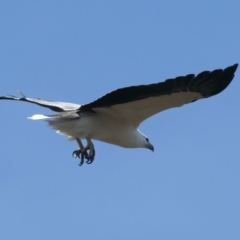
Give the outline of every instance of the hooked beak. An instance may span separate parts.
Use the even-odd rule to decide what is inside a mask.
[[[146,146],[146,148],[150,149],[150,150],[154,151],[154,146],[150,143],[149,142]]]

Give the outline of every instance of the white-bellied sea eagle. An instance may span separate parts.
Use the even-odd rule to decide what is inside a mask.
[[[58,133],[66,135],[71,140],[76,140],[79,148],[73,152],[73,157],[79,157],[80,161],[79,165],[83,164],[85,159],[88,164],[93,162],[95,155],[95,151],[92,139],[97,140],[127,148],[146,148],[153,151],[154,147],[149,140],[138,128],[141,122],[155,114],[170,108],[179,107],[185,104],[193,102],[197,100],[210,97],[219,93],[225,89],[230,83],[239,64],[235,64],[224,69],[219,69],[212,71],[204,71],[197,75],[191,74],[170,79],[157,83],[152,84],[127,87],[115,90],[90,103],[81,105],[79,104],[42,100],[37,98],[29,98],[21,93],[21,97],[17,97],[9,95],[0,97],[0,100],[13,100],[29,102],[48,108],[58,113],[51,115],[45,115],[37,114],[29,118],[35,120],[44,120],[48,122],[49,126],[57,130]],[[83,146],[81,139],[86,139],[87,145]]]

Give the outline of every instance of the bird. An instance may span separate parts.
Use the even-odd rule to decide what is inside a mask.
[[[94,161],[96,152],[92,140],[97,140],[122,147],[127,148],[145,148],[154,151],[154,147],[147,136],[142,133],[139,129],[140,124],[148,118],[158,113],[171,108],[177,107],[216,95],[226,89],[233,79],[238,66],[238,63],[223,69],[218,69],[211,71],[203,71],[197,75],[191,74],[170,79],[160,82],[151,84],[126,87],[110,92],[94,101],[86,104],[80,104],[52,101],[48,101],[37,98],[29,98],[19,91],[21,96],[17,97],[12,95],[1,96],[0,100],[13,100],[33,103],[52,110],[57,113],[49,115],[36,114],[28,118],[34,120],[43,120],[47,122],[49,126],[57,131],[57,133],[67,136],[69,140],[75,140],[78,145],[78,149],[72,152],[73,157],[80,159],[79,166],[85,163],[90,164]],[[82,139],[86,139],[86,146],[82,144]]]

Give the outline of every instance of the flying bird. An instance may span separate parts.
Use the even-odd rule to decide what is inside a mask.
[[[172,79],[168,79],[162,82],[146,85],[132,86],[118,89],[109,93],[94,101],[83,105],[71,103],[42,100],[38,98],[28,98],[20,92],[21,97],[17,97],[10,95],[0,97],[0,100],[15,100],[33,103],[50,109],[58,113],[51,115],[47,115],[37,114],[29,118],[35,120],[43,120],[47,121],[49,126],[58,131],[56,132],[67,136],[69,140],[76,140],[79,148],[73,152],[73,156],[80,159],[79,166],[85,162],[89,164],[92,163],[95,157],[95,149],[92,140],[97,140],[127,148],[146,148],[153,151],[154,147],[150,142],[148,137],[143,134],[138,128],[141,123],[146,119],[158,113],[170,108],[179,107],[185,104],[213,96],[223,91],[230,83],[239,64],[235,64],[224,69],[219,69],[212,71],[204,71],[197,75],[191,74],[184,76],[180,76]],[[84,146],[81,139],[86,139],[88,145]]]

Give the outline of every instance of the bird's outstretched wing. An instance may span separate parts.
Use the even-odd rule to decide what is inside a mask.
[[[236,64],[225,69],[219,69],[212,71],[205,71],[197,75],[191,74],[173,79],[169,79],[163,82],[153,84],[128,87],[119,89],[107,94],[93,102],[83,105],[71,103],[59,102],[42,100],[37,98],[36,99],[27,97],[22,94],[22,97],[8,96],[4,96],[0,97],[0,100],[13,100],[29,102],[45,107],[57,112],[72,111],[72,110],[79,111],[88,111],[103,112],[116,115],[131,124],[138,125],[147,118],[157,113],[170,108],[179,107],[187,103],[193,102],[200,99],[210,97],[219,93],[225,89],[230,83],[239,64]]]
[[[225,89],[230,83],[234,77],[234,74],[239,64],[236,64],[225,69],[219,69],[212,71],[204,71],[197,75],[191,74],[167,80],[163,82],[153,84],[128,87],[119,89],[109,93],[98,99],[90,103],[80,107],[80,111],[88,111],[92,110],[98,112],[105,112],[111,114],[115,114],[122,118],[123,120],[135,125],[139,125],[145,119],[157,113],[170,108],[179,107],[187,103],[190,103],[200,99],[210,97],[219,93]]]
[[[61,102],[49,101],[43,100],[36,98],[37,99],[31,98],[29,98],[23,95],[22,97],[17,97],[9,95],[7,96],[2,96],[1,95],[0,100],[12,100],[23,101],[33,103],[50,109],[56,112],[61,112],[75,110],[79,109],[81,106],[82,105],[71,103]]]

